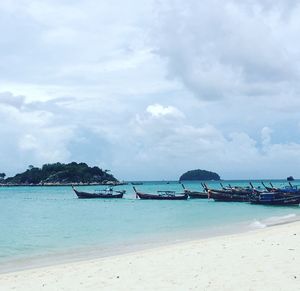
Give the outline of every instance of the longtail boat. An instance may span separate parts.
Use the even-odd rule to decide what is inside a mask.
[[[300,203],[300,193],[286,193],[279,191],[281,192],[276,192],[256,193],[254,192],[253,194],[249,195],[250,203],[254,204],[271,205],[278,205],[282,206],[287,205],[299,205]]]
[[[72,185],[72,187],[73,191],[75,192],[78,198],[83,199],[102,198],[108,199],[117,198],[122,198],[126,191],[125,190],[119,191],[114,191],[111,187],[107,189],[101,190],[95,193],[84,192],[76,190]]]
[[[292,185],[289,181],[289,186],[281,187],[283,188],[278,188],[278,190],[279,192],[290,193],[300,194],[300,190],[298,186],[296,185]]]
[[[270,182],[271,187],[265,185],[265,184],[263,181],[261,182],[265,189],[269,192],[273,192],[278,190],[278,188],[275,188]]]
[[[233,191],[217,190],[209,190],[208,193],[208,197],[213,199],[217,202],[249,202],[249,193],[245,192],[242,193],[238,192],[234,193]]]
[[[230,184],[228,189],[226,186],[226,188],[221,185],[222,189],[209,189],[205,183],[204,185],[208,192],[208,197],[213,199],[217,202],[249,202],[249,194],[252,193],[252,190],[247,188],[236,187],[232,187]]]
[[[289,181],[289,184],[290,185],[279,188],[278,187],[274,187],[272,183],[270,182],[271,187],[266,186],[264,183],[263,181],[262,184],[268,192],[274,192],[291,193],[300,193],[300,190],[298,186],[296,185],[292,185]]]
[[[136,198],[151,200],[187,200],[188,196],[188,194],[184,193],[185,194],[176,195],[176,192],[174,191],[157,191],[157,194],[152,194],[144,193],[137,191],[135,187],[133,187],[134,190],[136,194]]]
[[[207,199],[208,197],[208,193],[206,192],[193,191],[185,188],[184,184],[181,184],[184,190],[184,193],[188,194],[189,198],[194,199]]]

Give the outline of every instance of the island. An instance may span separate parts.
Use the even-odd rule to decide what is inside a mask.
[[[217,173],[205,170],[197,169],[195,170],[191,170],[184,173],[179,179],[179,181],[185,181],[202,180],[220,180],[220,176]]]
[[[100,184],[111,185],[117,185],[121,184],[113,175],[109,173],[109,170],[103,170],[96,166],[90,167],[85,163],[79,163],[73,162],[66,164],[57,162],[59,163],[45,164],[40,168],[30,165],[26,171],[22,173],[16,174],[15,176],[6,178],[6,180],[4,172],[1,176],[0,182],[2,186],[22,186],[27,185],[34,186],[36,185],[41,186],[72,185],[70,184],[79,185],[96,185]]]

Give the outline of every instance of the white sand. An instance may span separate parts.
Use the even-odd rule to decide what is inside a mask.
[[[300,290],[300,222],[293,223],[241,234],[213,238],[161,247],[128,254],[97,259],[28,270],[0,275],[0,291],[13,290],[31,291],[38,290],[144,290],[251,290],[285,290],[289,291]]]

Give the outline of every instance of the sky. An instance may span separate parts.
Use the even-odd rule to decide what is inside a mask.
[[[176,180],[185,171],[199,168],[217,172],[224,179],[285,178],[290,175],[300,178],[300,5],[298,1],[286,0],[189,0],[121,0],[0,0],[0,170],[9,176],[25,170],[29,165],[40,166],[45,163],[75,161],[110,170],[119,180]]]

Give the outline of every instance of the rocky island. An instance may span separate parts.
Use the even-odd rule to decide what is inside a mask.
[[[179,179],[179,181],[185,181],[202,180],[220,180],[220,176],[216,173],[210,171],[197,169],[195,170],[191,170],[183,174]]]
[[[120,184],[118,180],[107,170],[103,170],[96,166],[90,167],[85,163],[80,163],[72,162],[67,164],[60,163],[46,164],[39,168],[40,167],[29,166],[25,172],[17,174],[13,177],[9,177],[4,180],[5,175],[3,172],[2,178],[0,182],[2,186],[8,186],[31,185],[31,186],[38,185],[50,186],[55,185],[94,185],[99,184],[116,185]]]

